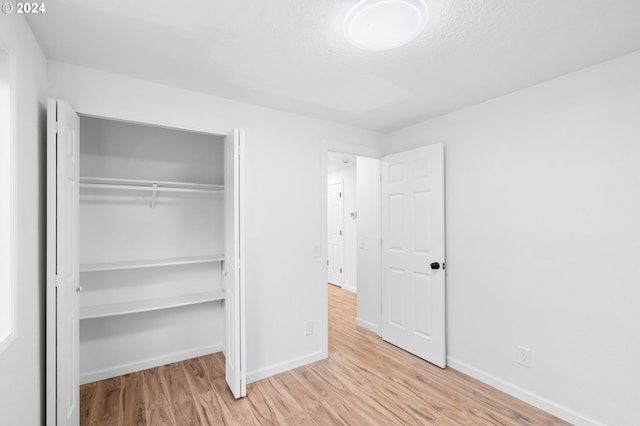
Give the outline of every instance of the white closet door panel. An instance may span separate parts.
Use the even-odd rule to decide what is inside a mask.
[[[240,152],[243,134],[235,128],[225,139],[225,266],[225,338],[226,380],[235,398],[246,396],[245,306],[245,295],[243,270],[241,262],[245,262],[242,257],[241,215],[241,161]]]
[[[54,416],[58,425],[78,424],[79,418],[79,363],[78,359],[79,341],[79,294],[80,290],[78,253],[79,245],[78,225],[79,203],[79,164],[80,160],[79,133],[79,117],[66,102],[53,99],[49,99],[47,107],[48,133],[48,179],[56,183],[48,188],[49,208],[48,215],[56,219],[51,221],[47,240],[51,264],[49,270],[54,275],[47,277],[53,285],[48,285],[48,297],[55,297],[55,318],[48,318],[56,323],[55,329],[48,329],[48,333],[55,333],[55,337],[48,340],[48,368],[55,368],[55,389],[49,389],[47,399],[55,399],[55,403],[47,400],[50,422]]]

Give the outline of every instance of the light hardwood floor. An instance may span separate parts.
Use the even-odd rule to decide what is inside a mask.
[[[355,325],[356,305],[355,295],[329,284],[329,358],[249,385],[246,398],[234,401],[224,379],[224,357],[220,354],[210,355],[81,386],[81,425],[216,425],[221,424],[335,425],[428,425],[559,425],[567,423],[450,368],[443,370],[384,342],[373,333]]]

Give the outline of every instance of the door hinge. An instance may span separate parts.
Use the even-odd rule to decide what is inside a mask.
[[[342,198],[342,192],[339,192],[339,198]]]
[[[341,267],[339,270],[339,273],[342,273],[343,271]]]
[[[329,260],[328,258],[326,264],[327,262],[327,266],[329,266]]]
[[[59,123],[57,120],[55,123],[55,133],[58,134],[59,132]]]
[[[59,282],[58,275],[56,274],[54,280],[55,286],[57,289]]]
[[[339,233],[339,235],[342,235],[342,230],[340,230]]]

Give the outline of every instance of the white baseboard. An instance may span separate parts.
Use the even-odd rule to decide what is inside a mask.
[[[224,345],[211,345],[193,349],[191,350],[172,353],[157,357],[144,359],[140,361],[119,365],[100,370],[82,373],[80,376],[80,384],[84,384],[142,370],[176,362],[222,351]]]
[[[247,373],[247,383],[251,383],[289,370],[321,360],[326,358],[326,355],[320,351],[314,353],[269,366],[258,370],[252,371]]]
[[[379,330],[377,324],[371,322],[360,318],[356,316],[356,324],[365,328],[379,335]]]
[[[357,293],[357,288],[352,286],[350,286],[344,285],[346,286],[342,286],[342,289],[349,291],[353,293]]]
[[[527,403],[532,405],[558,417],[573,424],[581,426],[606,426],[605,424],[587,416],[518,386],[463,362],[451,357],[447,357],[447,366],[483,382]]]

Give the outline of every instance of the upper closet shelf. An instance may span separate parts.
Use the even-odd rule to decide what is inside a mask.
[[[127,193],[136,192],[151,196],[151,207],[155,207],[157,195],[161,193],[170,193],[174,196],[223,197],[224,185],[219,185],[183,182],[158,181],[146,180],[91,177],[80,177],[80,188],[85,190],[92,194],[107,191],[107,194],[121,194],[126,191]]]
[[[224,254],[215,254],[217,255],[205,256],[199,256],[179,258],[152,260],[127,261],[104,263],[82,264],[80,266],[80,272],[106,271],[111,270],[136,269],[141,268],[157,267],[192,264],[216,262],[224,261]]]

